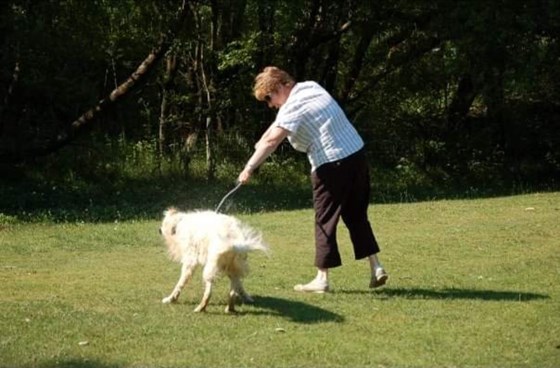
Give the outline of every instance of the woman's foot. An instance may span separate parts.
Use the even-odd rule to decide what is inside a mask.
[[[388,279],[388,275],[384,269],[380,267],[381,268],[377,268],[374,275],[372,275],[369,287],[372,288],[376,288],[384,285]]]
[[[301,292],[324,293],[329,291],[329,288],[328,281],[318,279],[314,279],[314,280],[306,284],[299,284],[294,286],[294,290],[300,292]]]

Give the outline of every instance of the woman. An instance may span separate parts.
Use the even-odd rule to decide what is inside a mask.
[[[237,179],[244,184],[248,182],[255,169],[287,138],[294,149],[306,153],[311,165],[311,179],[313,186],[313,199],[315,214],[315,265],[317,269],[316,277],[310,283],[295,285],[294,290],[305,292],[325,292],[329,290],[328,269],[342,265],[336,237],[336,228],[340,217],[348,228],[356,259],[368,258],[371,270],[370,288],[379,287],[386,283],[388,276],[379,261],[377,255],[379,248],[367,216],[370,190],[369,173],[364,151],[364,142],[332,96],[316,82],[310,81],[296,83],[292,76],[277,67],[268,66],[255,79],[253,91],[258,101],[266,101],[269,107],[279,109],[274,121],[256,144],[254,153]]]

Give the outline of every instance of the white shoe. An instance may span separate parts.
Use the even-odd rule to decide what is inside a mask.
[[[379,268],[377,269],[376,269],[375,273],[371,278],[369,287],[372,288],[376,288],[384,285],[388,279],[388,275],[383,268]]]
[[[300,292],[301,292],[324,293],[329,291],[329,286],[327,281],[324,281],[315,279],[307,284],[299,284],[294,286],[294,290]]]

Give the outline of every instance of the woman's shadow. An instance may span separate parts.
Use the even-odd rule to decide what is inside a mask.
[[[430,289],[422,288],[386,288],[377,291],[373,294],[378,298],[387,298],[422,299],[465,299],[491,301],[501,301],[526,302],[536,300],[548,299],[549,295],[535,293],[512,291],[490,290],[467,289],[457,288]],[[342,291],[342,293],[354,294],[357,293],[365,293],[367,292],[346,291]]]
[[[348,290],[338,291],[338,293],[347,294],[366,293],[371,294],[376,298],[434,299],[466,299],[490,301],[498,301],[527,302],[535,300],[549,299],[548,295],[532,293],[513,291],[479,290],[450,288],[437,290],[433,289],[413,288],[387,288],[375,292],[367,291],[350,291]],[[340,323],[345,321],[344,317],[338,314],[303,302],[267,296],[259,296],[253,295],[254,302],[253,306],[257,307],[256,310],[247,311],[243,313],[258,315],[269,315],[280,316],[289,319],[294,322],[308,324],[330,322],[335,322]]]

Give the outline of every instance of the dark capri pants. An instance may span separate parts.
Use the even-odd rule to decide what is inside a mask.
[[[355,259],[362,259],[379,252],[380,250],[367,215],[367,210],[370,197],[370,184],[369,171],[364,151],[363,149],[341,160],[322,165],[311,174],[315,215],[315,237],[316,247],[315,266],[319,268],[333,268],[342,264],[336,237],[337,225],[341,217],[348,229],[353,247]]]

